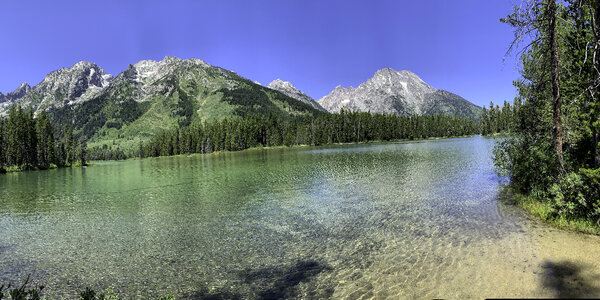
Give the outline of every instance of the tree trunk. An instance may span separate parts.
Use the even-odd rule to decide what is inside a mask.
[[[596,0],[594,4],[594,20],[593,20],[595,44],[594,57],[594,66],[596,78],[595,83],[594,95],[592,99],[592,112],[593,110],[592,119],[593,141],[593,146],[594,164],[596,168],[600,168],[600,150],[598,146],[600,142],[600,135],[598,126],[600,125],[600,115],[598,111],[600,108],[600,0]]]
[[[551,81],[553,101],[553,107],[554,129],[553,127],[554,147],[555,153],[558,160],[560,172],[564,172],[563,150],[562,127],[562,100],[560,94],[560,80],[557,36],[556,19],[557,8],[555,0],[548,0],[549,37],[551,51]]]

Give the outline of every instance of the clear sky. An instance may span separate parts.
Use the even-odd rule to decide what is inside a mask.
[[[193,1],[111,0],[97,1],[89,0],[61,1],[1,0],[0,8],[0,93],[12,92],[24,80],[34,87],[48,72],[85,60],[96,63],[108,73],[115,75],[126,69],[127,65],[145,59],[161,60],[165,56],[202,59],[213,65],[232,70],[245,77],[265,85],[277,78],[288,81],[315,99],[321,98],[338,85],[355,87],[370,78],[378,69],[388,67],[398,70],[409,69],[435,88],[449,90],[478,105],[513,99],[516,94],[511,82],[518,78],[516,59],[502,60],[512,37],[511,27],[497,21],[508,14],[515,0],[368,0],[362,1],[342,0],[229,0]]]

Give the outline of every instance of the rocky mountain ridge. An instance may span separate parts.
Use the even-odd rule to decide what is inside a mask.
[[[96,96],[109,85],[113,76],[104,72],[104,70],[95,64],[89,62],[81,61],[69,68],[63,68],[49,73],[38,85],[31,87],[26,83],[21,84],[21,86],[14,91],[4,96],[4,100],[0,108],[0,115],[5,115],[9,106],[14,104],[33,109],[36,114],[43,110],[50,110],[88,100]]]
[[[0,96],[0,117],[7,115],[11,106],[20,106],[26,109],[32,109],[36,115],[44,110],[48,112],[54,125],[60,128],[65,125],[71,126],[77,135],[84,136],[95,142],[128,143],[127,148],[131,149],[142,140],[147,140],[161,131],[205,121],[242,117],[249,114],[272,114],[284,117],[298,115],[311,115],[323,112],[313,106],[290,97],[278,91],[259,85],[228,70],[213,66],[199,59],[188,59],[184,60],[174,57],[166,57],[160,61],[144,60],[129,66],[122,72],[115,76],[106,73],[98,65],[88,62],[79,62],[70,67],[51,72],[37,85],[33,87],[23,83],[16,91]]]
[[[276,90],[290,97],[301,101],[305,103],[310,105],[315,108],[325,112],[326,110],[322,107],[313,99],[301,91],[296,88],[291,82],[280,80],[282,79],[276,79],[269,84],[268,87],[274,90]]]
[[[20,106],[27,109],[31,108],[36,115],[43,110],[48,112],[54,125],[60,128],[65,125],[71,126],[77,135],[89,137],[92,141],[127,142],[129,148],[136,147],[140,141],[149,139],[161,131],[205,121],[218,120],[256,114],[273,114],[283,117],[338,112],[342,107],[353,110],[406,115],[439,114],[453,114],[477,118],[480,108],[457,95],[431,87],[412,72],[389,69],[378,70],[373,77],[355,88],[338,86],[328,95],[320,99],[318,103],[288,82],[275,80],[266,87],[239,76],[235,72],[213,66],[199,59],[181,59],[174,57],[165,57],[162,61],[144,60],[129,66],[122,72],[115,76],[108,74],[96,64],[84,61],[49,73],[42,82],[32,87],[25,83],[6,95],[0,94],[0,117],[7,115],[11,106]]]
[[[327,95],[318,100],[319,104],[329,112],[338,112],[343,108],[348,110],[381,113],[391,113],[403,115],[448,114],[454,114],[464,116],[477,117],[481,108],[471,103],[459,96],[446,91],[436,89],[427,84],[417,75],[407,70],[398,71],[388,68],[377,70],[373,77],[362,83],[356,88],[351,87],[345,88],[340,85]]]
[[[0,103],[5,102],[12,102],[22,97],[27,93],[28,93],[31,88],[26,82],[24,82],[15,90],[5,95],[4,96],[1,92],[0,95]]]
[[[103,69],[93,63],[82,61],[75,64],[71,67],[50,72],[40,83],[32,88],[26,82],[14,91],[5,95],[0,92],[0,116],[6,115],[9,107],[13,105],[29,108],[33,108],[36,115],[42,110],[50,111],[64,106],[84,102],[105,93],[115,96],[116,86],[128,85],[130,94],[136,102],[143,102],[149,100],[161,92],[171,93],[173,89],[165,86],[165,79],[176,75],[181,80],[192,81],[206,90],[231,89],[236,88],[236,83],[242,78],[233,72],[217,67],[212,66],[200,59],[189,59],[183,60],[176,57],[167,56],[162,61],[146,60],[140,61],[133,65],[129,65],[127,69],[115,76],[105,73]],[[271,85],[272,89],[308,104],[318,110],[325,111],[314,100],[298,90],[289,82],[283,86]],[[225,80],[213,80],[215,76]],[[261,86],[259,82],[253,83]]]

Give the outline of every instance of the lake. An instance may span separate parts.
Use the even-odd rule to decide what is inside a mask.
[[[239,152],[98,163],[92,167],[15,173],[0,176],[0,283],[21,283],[30,273],[36,282],[45,284],[44,295],[51,297],[74,297],[87,286],[102,291],[111,285],[120,296],[139,298],[156,297],[172,292],[178,298],[386,298],[420,298],[600,296],[600,241],[598,237],[562,231],[528,218],[522,210],[507,203],[503,187],[507,183],[495,175],[490,157],[495,139],[476,137],[425,141],[250,150]]]

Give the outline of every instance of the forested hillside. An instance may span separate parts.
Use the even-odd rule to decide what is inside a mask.
[[[353,143],[373,141],[386,141],[402,139],[420,139],[434,137],[447,137],[477,134],[479,125],[468,118],[441,115],[405,117],[394,114],[376,114],[361,112],[347,112],[343,110],[338,114],[323,114],[315,118],[309,117],[302,117],[282,119],[273,114],[261,115],[255,115],[240,119],[226,119],[209,123],[198,124],[163,132],[153,138],[151,142],[139,146],[139,155],[144,157],[151,156],[162,156],[192,153],[205,153],[222,150],[235,151],[253,147],[266,146],[319,145],[335,143]]]
[[[163,156],[194,153],[208,153],[221,150],[234,151],[255,147],[306,145],[320,145],[336,143],[356,143],[361,142],[460,136],[476,134],[480,130],[478,124],[467,118],[442,115],[403,117],[393,114],[378,114],[342,111],[338,114],[321,114],[316,117],[311,116],[283,117],[273,113],[255,114],[182,126],[160,132],[154,136],[147,142],[140,142],[134,152],[127,153],[115,145],[104,145],[87,148],[87,140],[83,137],[76,139],[71,128],[67,126],[57,129],[53,128],[46,113],[42,111],[38,117],[34,119],[32,110],[25,111],[18,107],[12,107],[7,120],[0,120],[0,170],[13,171],[79,165],[85,165],[87,160],[115,160],[136,157]]]
[[[86,138],[80,138],[77,142],[74,138],[71,128],[66,126],[59,131],[63,139],[55,139],[55,131],[46,113],[42,111],[37,118],[34,118],[32,110],[25,111],[18,107],[13,106],[10,110],[8,117],[4,120],[0,120],[0,172],[5,172],[7,166],[9,171],[39,169],[86,164]]]
[[[198,59],[181,60],[175,57],[166,57],[161,61],[144,60],[129,66],[122,72],[114,77],[93,63],[80,62],[70,67],[50,72],[42,82],[31,88],[26,84],[4,97],[0,107],[0,117],[8,115],[10,107],[20,106],[25,110],[32,110],[35,116],[45,110],[54,128],[61,128],[69,124],[77,138],[85,137],[93,148],[111,148],[117,152],[132,152],[140,142],[145,141],[164,130],[226,118],[240,118],[248,114],[271,113],[283,118],[294,116],[320,114],[324,112],[310,105],[272,89],[254,83],[231,71],[210,65]]]

